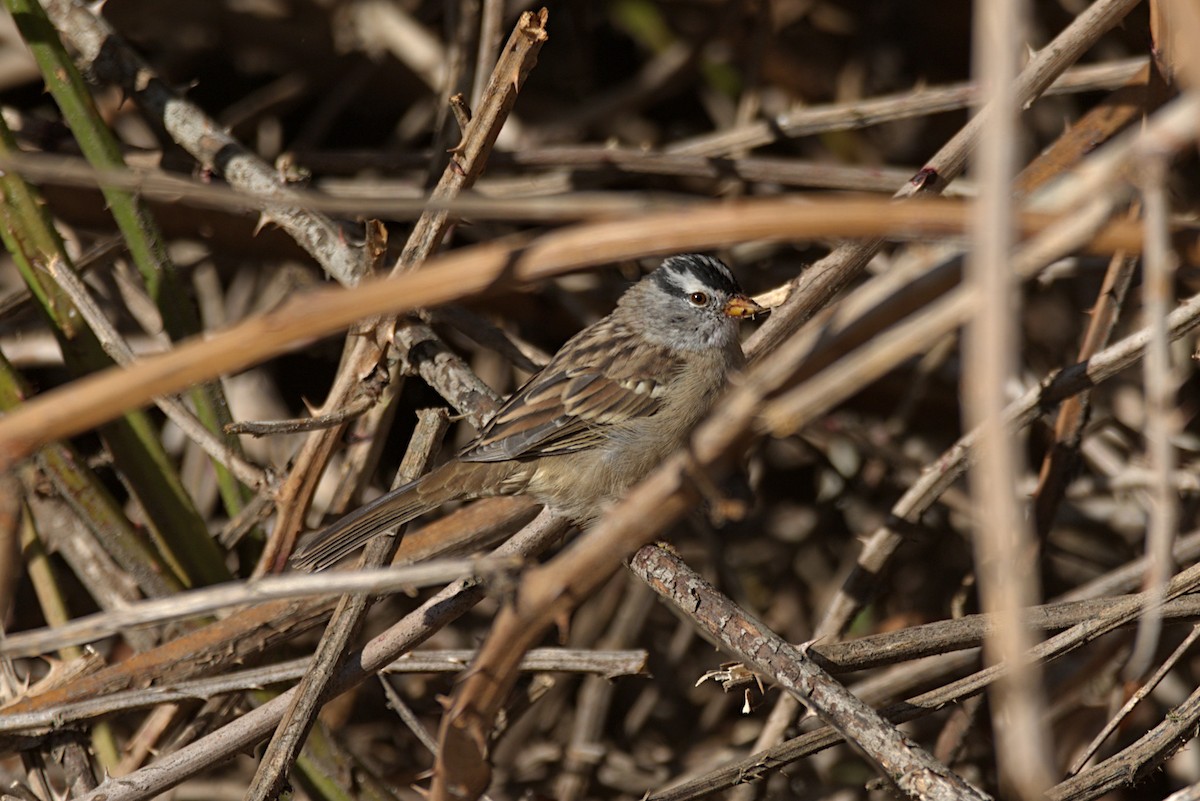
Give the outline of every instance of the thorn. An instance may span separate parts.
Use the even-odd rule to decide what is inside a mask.
[[[264,212],[259,215],[258,220],[254,228],[252,235],[257,236],[271,221],[270,217]]]

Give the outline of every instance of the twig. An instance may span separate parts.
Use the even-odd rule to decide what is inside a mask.
[[[242,483],[256,490],[266,490],[272,482],[269,472],[234,451],[223,440],[208,429],[177,395],[167,395],[155,399],[155,404],[194,442],[217,463],[225,466]],[[138,360],[128,344],[104,314],[81,279],[71,267],[57,258],[51,258],[47,266],[50,275],[71,300],[106,352],[119,365],[128,367]]]
[[[770,144],[782,136],[796,138],[830,131],[866,128],[886,122],[965,108],[977,101],[979,93],[974,82],[922,88],[902,93],[846,103],[811,106],[777,116],[769,122],[755,122],[729,130],[690,139],[666,148],[669,153],[714,156]],[[1066,71],[1044,90],[1046,95],[1056,95],[1078,90],[1085,86],[1091,89],[1115,88],[1124,83],[1146,62],[1142,59],[1131,59],[1110,64],[1076,67]]]
[[[1153,482],[1150,489],[1149,523],[1146,539],[1146,551],[1151,558],[1145,586],[1160,602],[1166,583],[1173,571],[1172,549],[1178,523],[1178,498],[1171,479],[1176,463],[1173,439],[1178,427],[1175,421],[1176,381],[1172,375],[1167,320],[1173,297],[1174,268],[1166,225],[1170,209],[1166,193],[1167,163],[1164,156],[1151,156],[1140,166],[1147,233],[1144,252],[1143,305],[1150,334],[1144,364],[1146,441]],[[1125,677],[1139,679],[1152,665],[1161,629],[1161,618],[1155,604],[1151,604],[1139,627],[1133,651],[1125,668]]]
[[[478,107],[486,94],[486,90],[491,67],[497,62],[496,53],[501,43],[503,15],[506,5],[500,0],[483,0],[483,8],[480,17],[477,50],[474,72],[474,80],[470,98],[471,106]]]
[[[1200,626],[1195,626],[1189,634],[1155,672],[1152,676],[1148,678],[1105,725],[1073,763],[1068,771],[1068,775],[1077,775],[1099,749],[1104,742],[1121,724],[1138,704],[1148,696],[1167,675],[1200,637]]]
[[[351,26],[367,51],[385,50],[402,63],[406,65],[433,91],[443,90],[442,75],[447,59],[443,44],[435,37],[403,7],[378,0],[356,0],[347,5],[345,12],[347,25]]]
[[[929,234],[961,231],[964,223],[963,206],[952,201],[929,201],[895,204],[833,199],[821,207],[796,206],[785,200],[752,200],[715,206],[685,214],[651,215],[561,229],[529,243],[506,241],[462,249],[438,258],[438,266],[348,289],[318,289],[203,340],[181,344],[166,355],[141,359],[133,369],[103,371],[32,399],[0,420],[0,467],[11,464],[45,442],[82,432],[152,398],[226,372],[239,370],[364,318],[445,303],[491,287],[499,280],[526,282],[624,258],[712,248],[747,239],[780,239],[819,236],[831,231],[852,236],[872,236],[887,229],[922,230]],[[1115,221],[1088,248],[1100,252],[1141,247],[1141,227]],[[1055,215],[1031,214],[1021,216],[1027,230],[1060,224]]]
[[[1019,313],[1016,271],[1009,268],[1015,245],[1012,181],[1015,172],[1018,108],[1012,82],[1028,4],[1015,1],[999,4],[979,0],[973,4],[973,74],[986,91],[988,125],[983,127],[975,160],[980,194],[975,206],[964,282],[974,290],[971,318],[966,323],[962,388],[966,423],[977,431],[977,462],[969,474],[971,493],[980,510],[973,539],[975,567],[982,609],[996,618],[996,631],[983,645],[988,664],[1006,664],[1009,670],[989,689],[997,762],[1002,782],[1010,784],[1018,797],[1035,801],[1052,782],[1047,732],[1040,716],[1045,704],[1040,666],[1025,657],[1035,639],[1021,621],[1022,609],[1037,603],[1041,596],[1038,551],[1016,498],[1017,446],[1006,425],[1006,388],[1016,372]]]
[[[469,129],[454,153],[431,197],[434,202],[452,199],[463,189],[472,185],[486,166],[487,158],[505,120],[515,104],[517,95],[536,62],[538,53],[546,38],[547,11],[543,9],[538,13],[524,12],[492,72],[481,102],[476,103]],[[396,269],[407,270],[421,263],[434,251],[444,235],[450,213],[441,210],[422,215],[407,242]]]
[[[1064,493],[1077,457],[1077,451],[1086,419],[1091,394],[1084,392],[1062,403],[1055,422],[1054,439],[1043,460],[1034,494],[1034,519],[1039,538],[1043,540],[1047,537],[1059,502]],[[1102,284],[1092,308],[1087,331],[1076,358],[1077,363],[1085,361],[1108,343],[1133,275],[1136,259],[1128,254],[1116,253],[1111,259]]]
[[[317,648],[310,667],[305,673],[290,704],[265,751],[245,796],[248,801],[266,801],[276,796],[291,769],[310,730],[336,670],[342,663],[351,642],[359,631],[373,599],[367,593],[342,596]],[[397,487],[416,478],[426,470],[448,426],[447,416],[440,410],[426,410],[421,417],[392,487]],[[359,562],[360,569],[374,570],[391,561],[402,535],[402,531],[388,531],[368,544]]]
[[[327,414],[321,414],[310,417],[285,420],[245,421],[236,421],[224,426],[226,433],[250,435],[257,438],[265,436],[306,432],[337,427],[363,414],[378,402],[378,394],[364,393],[347,404]]]
[[[1126,749],[1101,763],[1051,788],[1045,796],[1051,801],[1081,801],[1100,797],[1111,790],[1132,785],[1155,769],[1173,753],[1191,740],[1200,717],[1200,687],[1180,705],[1169,711],[1164,720]]]
[[[769,769],[776,768],[833,745],[841,739],[831,728],[824,728],[804,735],[724,767],[693,781],[650,796],[646,801],[679,801],[696,797],[700,793],[709,793],[757,778]],[[1099,616],[1093,616],[1038,644],[1027,657],[1036,660],[1052,659],[1070,652],[1137,618],[1149,598],[1145,592]],[[995,665],[938,688],[890,706],[880,712],[887,720],[897,723],[915,719],[943,708],[946,704],[979,694],[1006,671],[1005,665]],[[1168,594],[1173,598],[1191,592],[1200,582],[1200,567],[1194,567],[1173,578]],[[1131,774],[1124,774],[1106,762],[1102,772],[1088,771],[1087,777],[1075,777],[1082,783],[1092,782],[1098,774],[1113,782],[1106,789],[1120,785],[1119,778],[1132,779]],[[1063,785],[1049,791],[1052,798]],[[1171,731],[1188,731],[1185,727]],[[1193,725],[1188,717],[1183,722]],[[1060,797],[1057,801],[1069,801]]]
[[[397,715],[430,753],[436,755],[437,751],[437,744],[434,736],[417,718],[415,714],[396,691],[387,677],[381,674],[378,677],[388,701],[388,705]]]
[[[718,592],[675,555],[660,546],[644,546],[632,558],[629,565],[635,573],[738,659],[752,664],[798,698],[803,704],[865,753],[882,776],[914,799],[985,799],[989,797],[959,777],[902,734],[820,669],[805,653],[806,648],[789,645]]]
[[[220,173],[236,188],[271,202],[266,215],[281,226],[332,275],[344,283],[355,284],[369,264],[361,249],[349,244],[341,228],[327,218],[294,205],[289,190],[280,183],[277,172],[241,144],[191,102],[177,95],[112,30],[104,20],[74,0],[49,0],[43,5],[55,26],[78,52],[85,73],[120,87],[125,95],[134,99],[148,116],[160,123],[177,142],[204,166]]]
[[[125,777],[110,779],[79,801],[141,801],[156,796],[214,764],[225,760],[265,738],[280,720],[295,690],[286,692],[257,708],[235,719],[217,731]],[[342,692],[358,684],[453,620],[465,613],[485,596],[486,585],[474,580],[456,582],[434,596],[370,642],[341,668],[336,675],[332,692]],[[544,515],[494,552],[496,557],[533,556],[557,542],[565,526],[548,515]]]
[[[430,327],[416,320],[409,319],[399,323],[393,333],[392,342],[402,360],[449,403],[458,415],[462,415],[477,429],[481,428],[500,405],[502,399],[470,369],[465,360],[444,343]]]
[[[42,706],[30,711],[0,713],[0,733],[26,732],[37,735],[41,730],[115,713],[176,702],[211,698],[218,695],[260,688],[301,678],[309,668],[312,659],[305,657],[267,666],[236,671],[217,677],[158,683],[151,687],[122,690],[84,699]],[[643,650],[605,650],[544,648],[531,651],[521,665],[522,672],[557,672],[590,674],[606,679],[644,674],[648,654]],[[476,651],[460,650],[422,650],[410,652],[382,668],[380,672],[402,674],[437,673],[458,673],[466,669]]]
[[[0,643],[0,654],[11,657],[35,655],[99,639],[132,626],[141,626],[205,614],[229,607],[277,599],[349,593],[393,593],[444,582],[463,575],[485,575],[508,572],[520,563],[511,559],[456,559],[430,562],[405,567],[329,573],[318,575],[300,574],[267,577],[248,582],[238,582],[179,593],[169,597],[143,601],[121,609],[75,618],[54,627],[7,635]]]

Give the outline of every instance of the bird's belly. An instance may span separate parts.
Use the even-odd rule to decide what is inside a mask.
[[[689,415],[678,414],[673,410],[663,410],[659,415],[669,415],[670,424],[664,425],[662,420],[647,421],[612,432],[611,440],[602,447],[563,456],[543,463],[530,482],[527,492],[559,514],[581,524],[589,523],[605,511],[607,507],[624,496],[629,488],[647,475],[682,444],[701,415],[694,413],[708,411],[705,406]]]

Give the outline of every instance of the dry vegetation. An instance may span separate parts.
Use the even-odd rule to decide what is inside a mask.
[[[191,3],[107,0],[100,16],[69,0],[2,0],[0,160],[5,257],[0,263],[0,792],[22,799],[266,799],[286,790],[311,799],[472,798],[640,799],[857,797],[1123,799],[1200,795],[1200,655],[1191,647],[1200,630],[1195,334],[1199,322],[1196,134],[1200,129],[1200,14],[1189,0],[1049,0],[1010,20],[1019,3],[942,0],[618,0],[538,6],[495,0],[231,0]],[[590,530],[574,534],[518,498],[465,504],[367,546],[363,570],[299,576],[285,567],[299,536],[453,452],[517,384],[663,254],[715,251],[774,312],[745,341],[753,364],[690,442]]]

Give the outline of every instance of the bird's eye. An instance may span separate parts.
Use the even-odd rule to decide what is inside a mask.
[[[698,307],[702,307],[707,305],[709,301],[709,296],[703,292],[692,292],[689,297],[689,301],[694,305]]]

